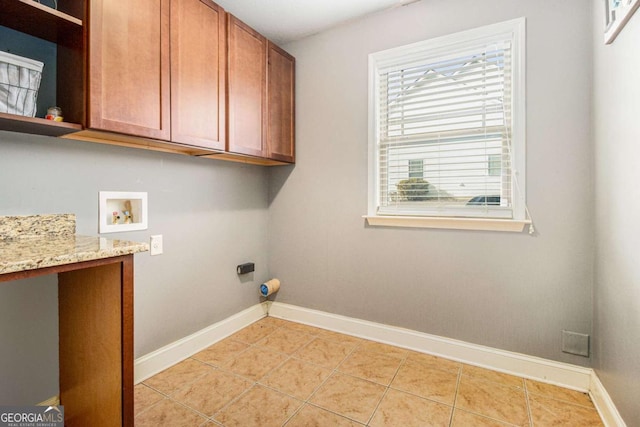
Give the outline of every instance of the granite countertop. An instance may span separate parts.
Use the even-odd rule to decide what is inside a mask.
[[[71,214],[54,215],[10,216],[0,217],[0,274],[10,273],[113,257],[147,251],[149,250],[148,244],[119,240],[114,240],[98,237],[80,236],[75,234],[75,215]]]

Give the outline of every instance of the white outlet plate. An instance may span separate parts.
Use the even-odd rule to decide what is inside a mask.
[[[155,255],[159,255],[163,253],[163,236],[161,235],[153,235],[151,236],[150,237],[150,255],[154,256]]]

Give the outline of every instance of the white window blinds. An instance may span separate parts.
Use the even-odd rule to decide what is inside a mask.
[[[523,141],[513,142],[524,133],[514,131],[514,94],[521,92],[516,86],[521,83],[521,76],[515,75],[514,59],[521,55],[514,31],[505,31],[501,25],[496,34],[488,34],[485,27],[481,36],[475,31],[455,35],[449,44],[445,38],[381,53],[372,57],[375,136],[376,215],[413,215],[512,218],[522,215],[516,208],[524,185],[516,182],[514,165],[518,155],[524,155]],[[522,127],[519,117],[515,124]]]

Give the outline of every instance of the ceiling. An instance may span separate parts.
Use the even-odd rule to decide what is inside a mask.
[[[272,0],[216,0],[216,3],[277,44],[282,44],[309,36],[348,21],[353,20],[371,13],[412,2],[417,0]]]

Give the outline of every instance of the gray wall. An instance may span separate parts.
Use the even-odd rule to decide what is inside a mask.
[[[562,328],[590,334],[592,323],[592,153],[589,130],[591,79],[591,7],[582,0],[522,0],[454,1],[424,1],[371,16],[285,46],[297,59],[297,168],[271,170],[269,225],[269,267],[272,274],[284,280],[277,301],[402,327],[479,344],[587,366],[591,360],[560,352]],[[491,232],[367,227],[361,217],[367,210],[367,55],[372,52],[522,16],[527,17],[527,200],[536,224],[537,235]]]
[[[257,285],[267,278],[268,172],[266,168],[190,157],[50,138],[0,132],[0,215],[51,213],[77,213],[77,233],[87,235],[98,235],[98,194],[99,190],[122,191],[147,191],[149,201],[149,230],[105,235],[105,237],[147,242],[151,234],[162,234],[164,238],[164,255],[151,257],[148,253],[135,254],[135,357],[139,357],[260,302]],[[46,347],[39,353],[21,343],[28,339],[45,340],[57,331],[56,277],[47,277],[27,286],[14,281],[0,285],[0,376],[0,401],[4,404],[34,404],[57,394],[57,348]],[[256,262],[256,271],[241,280],[235,270],[236,265],[247,261]],[[46,310],[30,306],[33,294],[40,292],[49,300]],[[43,365],[29,377],[22,374]],[[40,379],[41,371],[50,372],[50,376]],[[36,318],[43,329],[33,326]]]
[[[640,69],[640,51],[637,44],[640,39],[640,11],[635,14],[612,45],[604,46],[602,36],[604,14],[601,1],[594,0],[594,101],[593,122],[595,149],[596,226],[597,246],[595,267],[594,368],[628,426],[640,426],[640,361],[640,264],[638,258],[640,195],[640,122],[640,81],[637,74]]]
[[[50,276],[42,276],[35,279],[23,280],[0,283],[0,358],[0,405],[27,405],[39,403],[58,394],[58,346],[57,289],[55,277]]]

